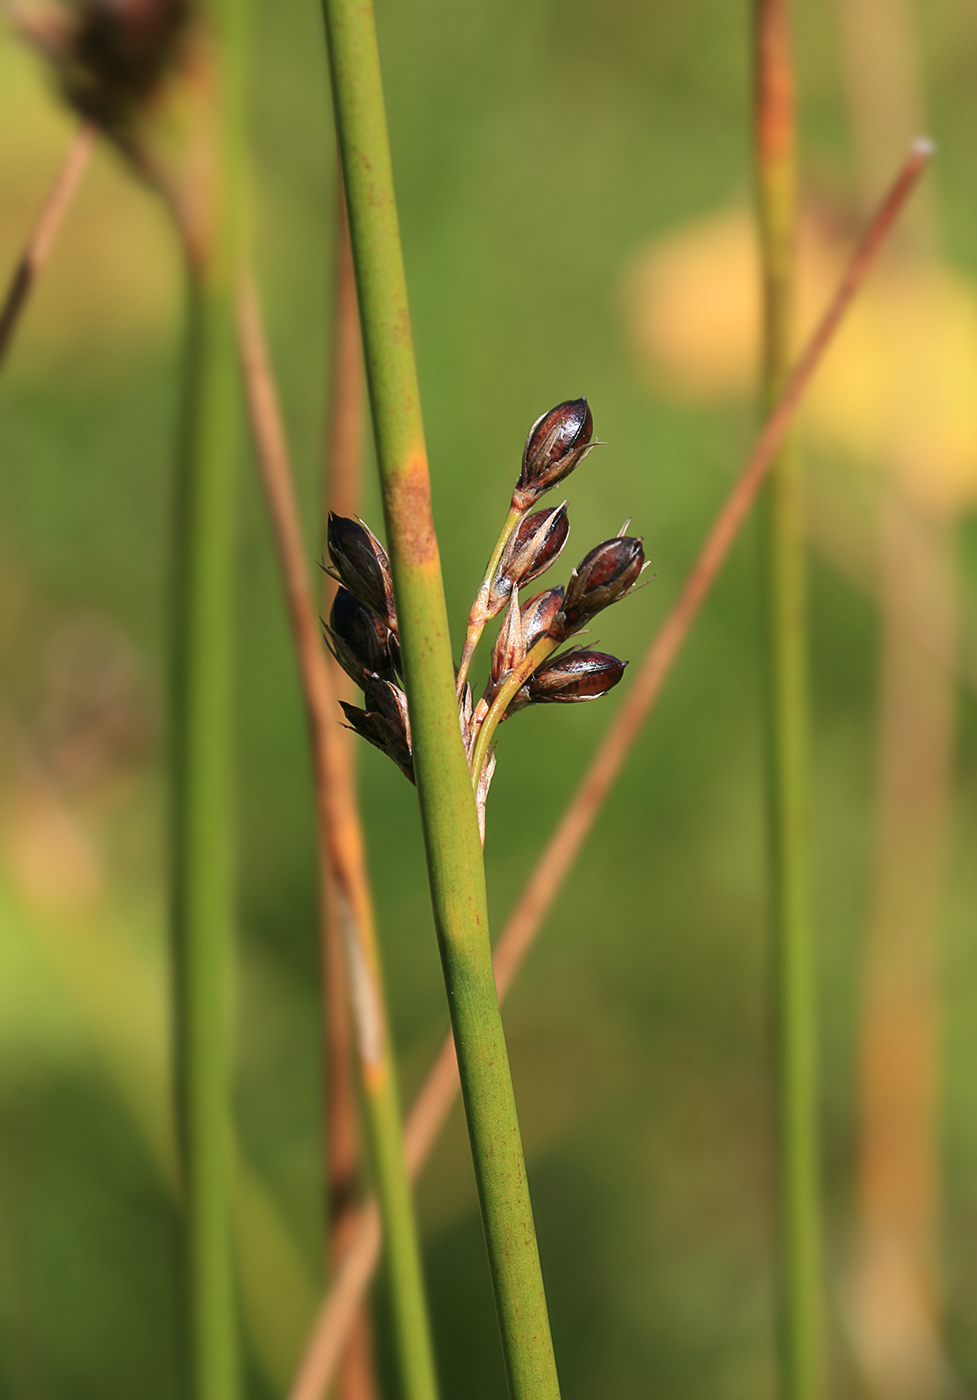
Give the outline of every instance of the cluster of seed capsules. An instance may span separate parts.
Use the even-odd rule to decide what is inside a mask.
[[[570,474],[594,447],[592,414],[584,398],[561,403],[539,418],[528,434],[509,512],[472,607],[457,678],[461,733],[472,774],[483,841],[486,799],[495,765],[493,741],[499,722],[531,704],[585,702],[607,694],[622,678],[626,663],[606,653],[573,645],[556,656],[557,649],[585,630],[599,612],[631,593],[645,567],[642,540],[623,533],[594,547],[573,571],[566,586],[557,585],[520,602],[520,591],[551,567],[566,545],[569,529],[566,503],[534,511],[541,497]],[[340,585],[325,634],[334,657],[365,695],[363,708],[342,703],[348,726],[386,754],[414,781],[409,709],[402,681],[398,626],[390,565],[384,547],[364,523],[332,514],[328,530],[329,573]],[[469,666],[486,623],[504,611],[505,615],[491,654],[490,674],[482,697],[476,703],[468,679]]]

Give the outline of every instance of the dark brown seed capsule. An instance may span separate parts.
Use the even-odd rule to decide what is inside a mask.
[[[327,629],[327,641],[336,660],[353,681],[362,689],[373,676],[390,681],[395,680],[395,669],[390,644],[395,641],[385,622],[346,588],[340,587],[333,604]]]
[[[547,490],[570,474],[592,447],[593,420],[586,398],[576,400],[563,402],[541,416],[530,430],[524,449],[521,472],[513,495],[513,506],[525,510]]]
[[[396,633],[397,629],[392,580],[388,556],[379,541],[363,522],[329,513],[327,544],[332,567],[328,571],[362,602],[387,623],[388,627]]]
[[[521,612],[524,645],[527,651],[542,637],[547,634],[564,601],[564,587],[557,586],[534,596],[523,605]]]
[[[600,611],[623,598],[634,585],[644,566],[642,539],[630,537],[616,537],[595,547],[574,571],[568,584],[563,605],[553,624],[552,635],[567,637],[580,630]]]
[[[596,699],[607,693],[620,682],[627,664],[612,655],[593,651],[570,652],[546,663],[530,677],[525,687],[529,703],[574,703]]]
[[[504,552],[490,589],[488,608],[491,617],[501,609],[514,586],[520,588],[537,578],[549,568],[559,556],[567,540],[569,529],[566,502],[558,507],[541,510],[525,517],[514,532]]]

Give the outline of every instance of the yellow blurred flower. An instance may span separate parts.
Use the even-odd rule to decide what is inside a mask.
[[[932,261],[891,258],[874,270],[808,393],[803,419],[807,431],[828,446],[862,462],[897,471],[903,484],[932,509],[957,511],[977,501],[977,287],[965,277]],[[633,344],[645,372],[658,386],[693,401],[750,394],[756,385],[759,338],[759,276],[754,225],[746,206],[729,209],[659,240],[635,259],[625,279],[625,309]],[[838,282],[851,246],[814,215],[805,216],[799,234],[797,300],[798,345],[813,326]]]

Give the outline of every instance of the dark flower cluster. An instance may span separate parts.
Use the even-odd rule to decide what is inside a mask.
[[[566,505],[533,510],[543,493],[567,477],[594,447],[592,415],[585,398],[561,403],[537,420],[528,435],[508,517],[471,611],[458,681],[460,727],[473,779],[484,840],[485,801],[495,764],[493,741],[497,725],[509,715],[534,704],[565,704],[596,700],[620,682],[627,663],[605,653],[575,645],[555,656],[558,648],[585,630],[599,613],[631,592],[645,567],[642,539],[621,534],[594,547],[573,571],[567,584],[542,591],[520,603],[520,590],[542,575],[560,556],[570,532]],[[413,781],[410,717],[403,682],[390,562],[380,542],[361,521],[330,515],[328,532],[329,572],[340,585],[325,634],[335,659],[363,692],[364,707],[342,704],[349,726],[381,750]],[[487,687],[475,703],[467,669],[486,622],[505,611],[492,652]]]
[[[71,106],[113,138],[126,135],[156,97],[162,85],[182,61],[194,19],[193,0],[56,0],[45,0],[14,20],[25,36],[36,44],[53,63],[64,95]]]
[[[340,583],[325,631],[327,642],[336,661],[364,693],[365,709],[341,702],[349,726],[390,757],[413,783],[414,779],[407,698],[399,682],[402,675],[390,563],[383,546],[364,523],[330,513],[328,525],[329,574]]]

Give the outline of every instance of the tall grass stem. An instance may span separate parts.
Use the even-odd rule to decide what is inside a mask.
[[[819,1212],[815,1036],[815,998],[810,940],[807,804],[808,725],[804,549],[796,453],[788,441],[775,459],[760,501],[761,596],[769,864],[773,977],[773,998],[780,1394],[783,1400],[815,1400],[819,1387]],[[762,285],[762,344],[761,401],[766,413],[780,394],[790,367],[796,224],[796,152],[789,0],[754,0],[754,127],[756,198]]]
[[[435,918],[459,1062],[470,1139],[510,1393],[519,1400],[556,1400],[559,1390],[508,1057],[492,971],[483,862],[473,793],[461,739],[441,569],[431,513],[430,489],[372,7],[367,0],[324,0],[337,126],[347,200],[366,361],[411,720],[414,761]]]
[[[505,996],[537,934],[668,675],[786,435],[804,395],[851,302],[930,157],[929,143],[918,142],[873,218],[823,318],[804,349],[741,474],[727,498],[676,601],[651,644],[636,677],[576,793],[546,847],[499,940],[493,964],[500,998]],[[375,1201],[363,1208],[355,1240],[345,1256],[319,1313],[287,1400],[318,1400],[331,1380],[348,1331],[379,1256],[381,1233]],[[454,1044],[447,1038],[409,1114],[404,1137],[408,1167],[412,1177],[421,1167],[447,1116],[458,1088]]]
[[[246,27],[245,8],[234,0],[216,0],[211,8],[217,36],[211,221],[206,240],[187,247],[188,293],[187,376],[174,512],[171,733],[171,917],[175,1030],[175,1083],[183,1196],[189,1400],[235,1400],[239,1387],[230,1221],[231,1072],[230,1068],[231,848],[231,689],[232,685],[234,472],[239,404],[233,320],[233,283],[239,243],[239,196],[243,154]]]

